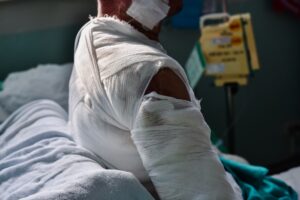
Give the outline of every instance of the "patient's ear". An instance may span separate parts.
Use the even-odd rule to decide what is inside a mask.
[[[186,86],[181,78],[174,72],[169,68],[163,68],[153,77],[145,93],[146,94],[153,92],[156,92],[161,95],[173,97],[179,99],[186,100],[190,101],[190,97],[187,89]]]

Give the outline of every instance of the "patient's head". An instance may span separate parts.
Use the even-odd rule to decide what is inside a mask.
[[[161,21],[167,17],[175,14],[181,10],[182,6],[182,0],[98,0],[98,17],[106,15],[111,16],[115,16],[120,19],[129,23],[138,30],[143,33],[151,39],[158,40],[158,34],[160,30]]]
[[[178,13],[182,9],[183,5],[183,0],[170,0],[169,5],[170,5],[170,9],[168,15],[168,16],[172,16]]]
[[[98,0],[98,15],[100,16],[104,15],[115,16],[120,17],[120,19],[126,18],[126,12],[134,0]],[[183,0],[145,0],[148,1],[158,1],[167,2],[169,1],[168,5],[170,6],[169,13],[168,11],[168,16],[172,16],[179,12],[181,9],[183,5]],[[138,0],[140,1],[142,0]]]
[[[131,0],[98,0],[98,16],[108,15],[111,16],[116,16],[121,19],[124,19],[126,15],[125,15],[127,10],[131,3]]]

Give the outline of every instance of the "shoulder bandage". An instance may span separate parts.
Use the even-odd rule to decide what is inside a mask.
[[[133,140],[138,149],[143,163],[162,200],[187,199],[191,200],[196,199],[206,199],[204,200],[216,199],[229,200],[242,199],[241,190],[230,184],[230,180],[218,158],[217,154],[213,149],[210,139],[210,130],[203,117],[199,108],[195,106],[190,102],[176,99],[159,95],[155,93],[151,93],[145,97],[138,112],[132,133]]]

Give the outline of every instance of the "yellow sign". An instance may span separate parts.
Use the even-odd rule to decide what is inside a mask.
[[[205,71],[206,75],[215,77],[215,84],[218,86],[222,86],[227,83],[237,83],[240,85],[247,85],[248,76],[255,70],[259,70],[259,65],[257,53],[251,20],[250,14],[243,14],[231,16],[227,14],[210,14],[212,15],[207,15],[201,18],[201,36],[200,41],[202,49],[206,62],[206,69]],[[207,21],[219,20],[217,24],[212,24],[206,25]]]

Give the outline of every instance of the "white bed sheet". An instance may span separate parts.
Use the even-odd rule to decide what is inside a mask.
[[[122,171],[105,169],[100,165],[101,161],[94,155],[88,151],[76,145],[71,137],[67,128],[67,114],[60,106],[53,102],[48,100],[39,100],[30,103],[22,107],[12,114],[0,127],[0,200],[17,200],[21,199],[28,200],[84,200],[82,199],[94,200],[98,199],[105,200],[131,200],[135,199],[148,200],[153,199],[145,189],[132,174]]]

